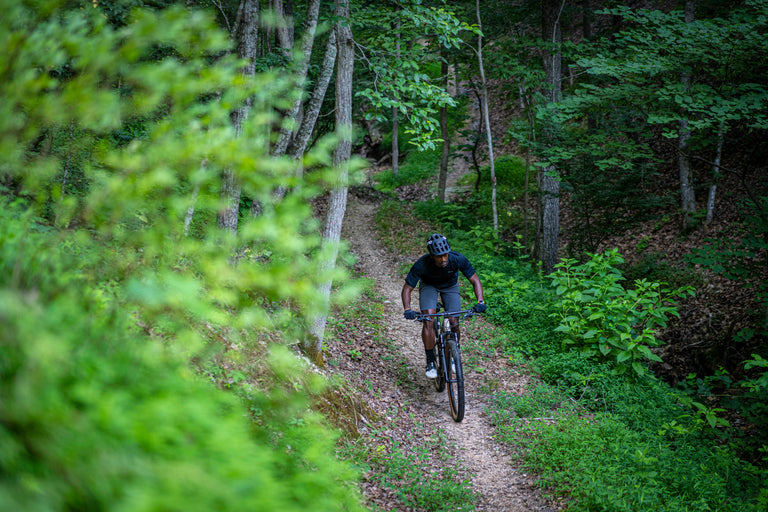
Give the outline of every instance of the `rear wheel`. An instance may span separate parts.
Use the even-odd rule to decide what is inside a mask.
[[[445,347],[447,367],[449,378],[447,384],[452,418],[458,423],[463,420],[465,409],[465,401],[463,372],[459,347],[454,336],[446,341]]]

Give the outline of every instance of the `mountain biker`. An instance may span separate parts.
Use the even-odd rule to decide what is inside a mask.
[[[460,311],[461,307],[458,280],[459,270],[472,284],[477,302],[473,307],[474,312],[483,313],[486,309],[483,299],[483,289],[479,278],[472,265],[466,257],[458,252],[452,251],[446,237],[440,234],[432,234],[427,241],[428,253],[419,258],[412,266],[405,279],[401,294],[405,318],[410,320],[417,319],[417,313],[410,309],[411,293],[419,282],[419,305],[422,314],[436,314],[438,294],[440,294],[446,312]],[[422,325],[422,337],[427,361],[425,371],[426,377],[432,379],[437,377],[435,347],[436,342],[431,319],[426,319]],[[460,339],[460,330],[457,317],[448,317],[452,332]]]

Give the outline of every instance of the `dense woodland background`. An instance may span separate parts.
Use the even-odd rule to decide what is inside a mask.
[[[381,237],[397,251],[397,241],[418,235],[392,223],[392,211],[408,211],[449,235],[476,262],[492,305],[489,318],[510,332],[502,350],[530,360],[557,394],[611,405],[566,417],[560,427],[525,433],[526,462],[579,510],[761,510],[768,502],[766,478],[768,365],[768,182],[766,172],[768,3],[763,0],[670,2],[528,1],[140,1],[0,1],[0,216],[0,508],[14,510],[198,509],[363,510],[354,461],[336,455],[338,433],[311,404],[339,384],[312,370],[321,366],[329,312],[361,297],[340,233],[349,187],[368,187],[383,198]],[[449,162],[460,157],[471,163],[460,194],[446,193]],[[500,436],[512,417],[524,416],[520,399],[498,393]],[[578,440],[605,443],[603,461],[579,455]],[[529,398],[538,406],[553,398],[547,394]]]

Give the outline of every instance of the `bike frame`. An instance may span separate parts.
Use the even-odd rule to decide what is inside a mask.
[[[458,336],[450,329],[450,325],[445,325],[448,318],[458,318],[456,325],[466,318],[476,314],[473,309],[450,312],[439,312],[443,304],[438,303],[437,312],[430,314],[419,314],[415,320],[423,322],[427,320],[432,320],[435,334],[435,347],[437,351],[439,370],[438,376],[433,380],[436,391],[441,392],[445,389],[447,384],[451,408],[451,414],[456,422],[461,421],[464,415],[464,387],[463,370],[461,366],[461,354]],[[453,359],[456,363],[455,371],[449,366]],[[448,345],[455,347],[447,351]],[[456,377],[451,379],[452,372]]]
[[[437,348],[441,359],[442,367],[446,382],[456,382],[455,378],[450,380],[445,355],[446,338],[453,337],[455,340],[458,348],[460,349],[460,344],[457,336],[450,330],[450,326],[446,327],[445,320],[451,317],[458,317],[460,321],[475,314],[473,309],[454,312],[437,312],[433,314],[422,314],[416,319],[422,321],[432,317],[434,324],[436,348]]]

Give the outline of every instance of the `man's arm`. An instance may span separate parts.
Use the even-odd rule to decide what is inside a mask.
[[[404,310],[409,310],[411,301],[411,293],[414,288],[405,282],[401,294],[401,296]]]
[[[475,295],[479,304],[484,302],[483,295],[483,290],[482,285],[477,273],[475,273],[469,280],[473,287]]]
[[[410,309],[411,292],[414,288],[406,282],[403,287],[401,294],[404,310],[404,317],[408,320],[413,320],[417,318],[417,313]]]

